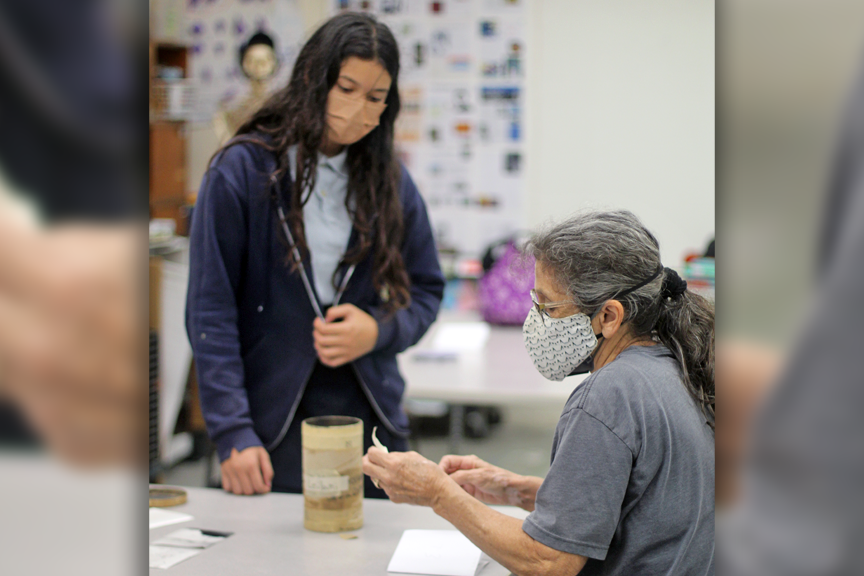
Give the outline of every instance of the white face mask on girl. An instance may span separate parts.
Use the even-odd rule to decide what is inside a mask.
[[[592,355],[599,343],[591,325],[591,318],[582,312],[563,318],[543,317],[536,307],[532,307],[523,325],[523,337],[526,349],[536,368],[548,380],[559,381],[572,374],[589,372],[593,364]]]

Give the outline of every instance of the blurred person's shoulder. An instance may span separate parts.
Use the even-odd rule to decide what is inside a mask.
[[[840,242],[840,237],[850,226],[855,227],[861,224],[854,221],[854,204],[856,197],[864,193],[864,69],[858,75],[854,88],[848,100],[835,151],[829,184],[822,215],[822,226],[818,265],[821,272],[827,273],[834,258]]]

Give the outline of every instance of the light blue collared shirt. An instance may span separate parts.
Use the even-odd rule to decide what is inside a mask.
[[[332,278],[347,248],[353,226],[345,201],[347,193],[348,175],[345,165],[347,154],[347,148],[331,159],[319,152],[315,186],[311,195],[303,210],[306,241],[311,255],[311,264],[316,290],[322,305],[330,305],[336,296]],[[292,177],[297,175],[296,164],[297,145],[288,148],[289,161],[291,166]]]

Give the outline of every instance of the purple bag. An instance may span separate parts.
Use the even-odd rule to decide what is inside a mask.
[[[503,253],[480,280],[478,287],[478,302],[480,312],[484,320],[493,324],[522,326],[532,305],[530,291],[534,283],[534,257],[521,254],[513,240],[508,240]]]

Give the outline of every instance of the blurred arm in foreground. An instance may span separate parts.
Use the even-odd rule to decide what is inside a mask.
[[[136,316],[140,314],[140,301],[136,301],[139,282],[133,266],[140,249],[139,233],[127,226],[66,226],[46,230],[21,228],[0,215],[0,304],[0,384],[3,393],[19,407],[52,451],[77,462],[111,461],[130,462],[142,457],[143,410],[147,400],[142,399],[143,343]]]
[[[133,129],[131,97],[134,92],[128,51],[118,41],[118,32],[104,2],[68,3],[49,0],[0,4],[0,274],[0,398],[18,407],[51,451],[75,462],[140,463],[144,460],[147,398],[142,286],[143,227],[132,219],[143,214],[135,198],[146,185],[146,176],[134,174],[135,133]],[[42,225],[20,208],[20,197],[38,208],[45,220]]]

